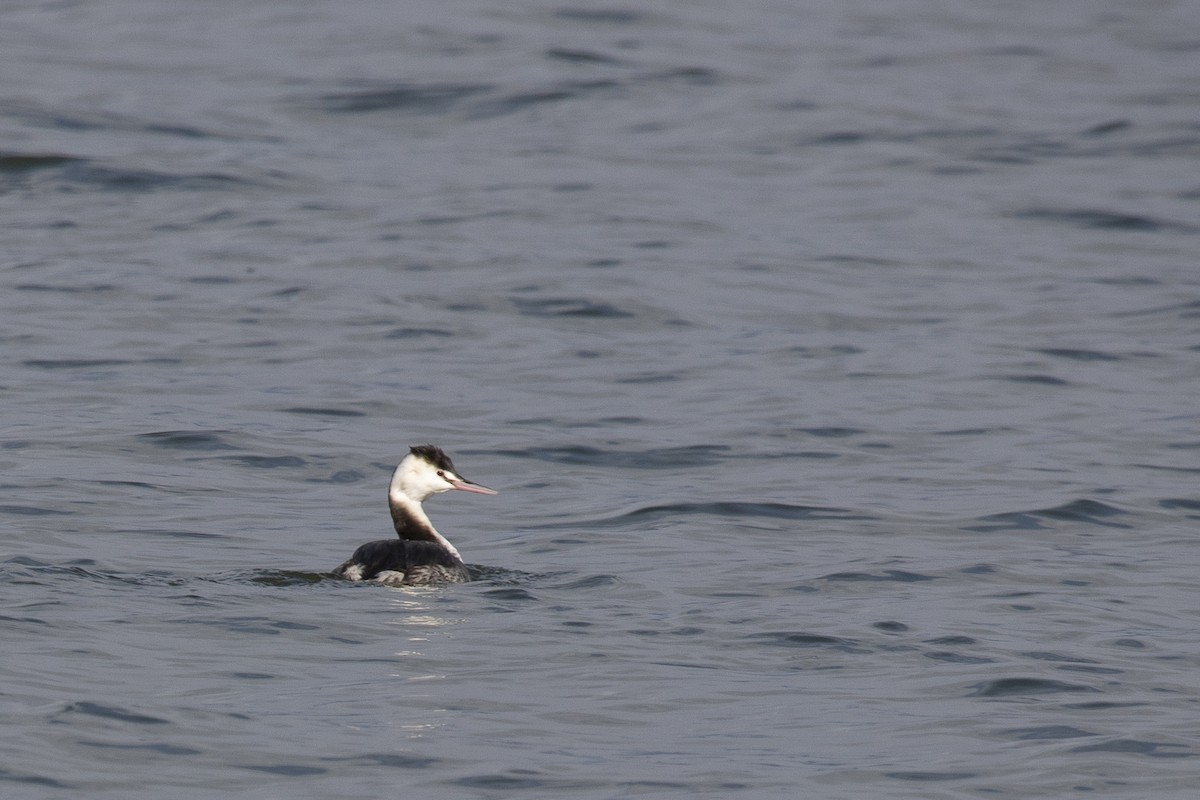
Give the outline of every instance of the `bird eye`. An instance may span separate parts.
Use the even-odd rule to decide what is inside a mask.
[[[445,474],[443,470],[437,470],[437,475],[444,478]]]

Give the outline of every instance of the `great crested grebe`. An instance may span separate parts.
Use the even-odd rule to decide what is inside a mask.
[[[406,585],[469,581],[469,574],[457,549],[434,528],[420,504],[433,495],[454,489],[495,496],[496,491],[469,481],[459,476],[446,452],[432,445],[410,447],[410,452],[395,469],[389,487],[389,505],[394,526],[399,538],[369,542],[358,547],[352,556],[334,571],[335,575],[354,581],[371,581]]]

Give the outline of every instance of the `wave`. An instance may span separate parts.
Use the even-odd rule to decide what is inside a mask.
[[[1132,525],[1118,521],[1114,518],[1128,515],[1123,509],[1094,500],[1085,498],[1049,508],[998,513],[980,517],[977,524],[964,527],[964,530],[976,532],[991,532],[1007,530],[1033,530],[1047,528],[1049,521],[1059,521],[1074,522],[1113,528],[1131,529]]]
[[[488,454],[531,459],[556,463],[613,468],[656,469],[675,469],[716,464],[722,460],[721,456],[732,449],[724,445],[700,445],[628,451],[614,451],[579,445],[487,451]]]
[[[644,506],[618,515],[588,520],[530,526],[534,529],[590,528],[601,527],[621,527],[633,522],[641,522],[685,516],[715,516],[735,519],[762,518],[793,520],[815,520],[828,519],[851,520],[869,520],[875,517],[846,509],[773,502],[714,501],[710,502],[686,502]]]

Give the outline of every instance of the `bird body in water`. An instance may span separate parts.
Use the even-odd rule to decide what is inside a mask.
[[[411,585],[469,581],[466,566],[454,545],[436,530],[422,508],[422,502],[433,495],[455,489],[474,493],[494,495],[496,491],[464,479],[458,474],[446,452],[432,445],[410,447],[410,452],[395,469],[389,487],[389,503],[393,524],[399,538],[375,541],[361,545],[350,558],[334,571],[335,575],[354,581],[373,581],[395,585]]]

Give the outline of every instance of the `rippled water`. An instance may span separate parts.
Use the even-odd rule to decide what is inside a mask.
[[[403,792],[422,797],[1123,797],[1192,798],[1200,774],[1198,609],[1200,244],[1197,6],[1185,3],[669,3],[141,3],[8,3],[0,12],[0,205],[6,218],[0,290],[0,585],[2,634],[0,792],[5,798],[334,797]],[[388,534],[387,473],[411,443],[443,445],[468,477],[501,490],[499,497],[436,497],[428,511],[472,564],[472,584],[408,590],[349,584],[327,574],[361,542]]]

